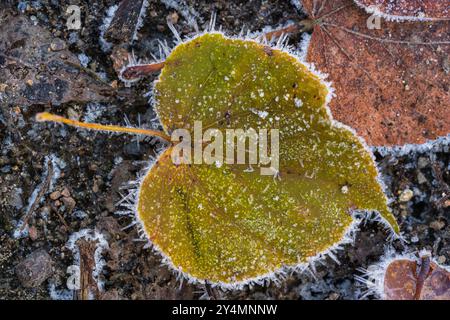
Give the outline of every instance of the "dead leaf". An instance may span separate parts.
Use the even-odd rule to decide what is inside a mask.
[[[82,67],[79,62],[77,57],[67,49],[67,45],[63,40],[56,38],[46,30],[32,23],[27,17],[19,15],[15,16],[5,9],[0,15],[0,75],[0,84],[4,85],[5,89],[2,95],[7,104],[14,105],[52,104],[57,105],[70,102],[110,101],[114,91],[109,85],[101,81],[95,73]]]
[[[408,22],[400,23],[381,21],[381,29],[368,30],[367,21],[370,16],[350,0],[303,0],[304,8],[315,24],[306,60],[312,63],[321,71],[328,74],[336,90],[337,98],[332,101],[330,105],[333,114],[336,119],[354,128],[371,145],[402,145],[408,143],[421,143],[450,133],[450,101],[448,67],[448,57],[450,53],[449,21],[427,22]]]
[[[426,262],[422,257],[422,263],[420,264],[416,260],[402,259],[394,260],[387,266],[384,281],[384,298],[388,300],[450,300],[450,272],[436,263],[431,261]]]
[[[307,260],[340,241],[353,220],[349,213],[354,209],[378,210],[397,233],[399,229],[394,217],[386,205],[386,199],[378,182],[375,166],[368,152],[351,132],[332,121],[325,107],[328,89],[318,78],[292,56],[275,48],[268,53],[267,47],[252,41],[230,39],[215,33],[207,33],[177,46],[167,58],[155,88],[155,107],[165,131],[168,135],[181,128],[193,131],[197,121],[203,121],[203,128],[215,128],[220,133],[232,128],[278,128],[280,133],[280,170],[269,175],[261,175],[257,167],[249,169],[249,164],[231,164],[219,158],[209,164],[175,164],[172,159],[174,146],[163,152],[143,180],[139,190],[138,213],[148,237],[171,262],[173,266],[195,278],[225,285],[233,285],[267,275],[283,266],[294,266]],[[225,142],[216,136],[215,146]]]
[[[365,8],[367,12],[393,19],[408,20],[446,19],[450,19],[450,14],[449,10],[450,6],[448,0],[369,0],[353,0],[359,5]]]

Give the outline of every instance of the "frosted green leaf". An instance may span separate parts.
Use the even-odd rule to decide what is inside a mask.
[[[327,111],[326,101],[329,90],[319,77],[288,53],[250,41],[227,38],[220,34],[208,33],[178,45],[169,56],[155,86],[156,108],[166,133],[170,135],[174,129],[185,128],[191,131],[195,121],[203,121],[203,129],[216,128],[223,131],[228,128],[280,129],[280,179],[260,175],[259,168],[250,173],[247,165],[209,165],[205,164],[173,165],[170,155],[171,147],[162,154],[143,180],[139,193],[138,214],[150,239],[177,269],[197,279],[230,284],[247,281],[270,274],[285,266],[293,266],[303,263],[341,241],[353,221],[352,210],[376,210],[396,232],[400,232],[395,219],[387,207],[385,196],[377,179],[377,171],[371,156],[359,139],[348,129],[334,122]]]

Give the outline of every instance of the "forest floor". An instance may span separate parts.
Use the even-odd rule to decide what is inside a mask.
[[[105,264],[98,277],[104,286],[96,298],[110,299],[197,299],[205,295],[205,286],[180,283],[169,269],[161,264],[161,260],[139,237],[136,226],[128,227],[133,221],[130,217],[116,214],[124,184],[133,180],[145,166],[154,149],[154,141],[138,141],[125,135],[92,134],[61,126],[47,126],[34,122],[34,115],[47,107],[41,104],[12,104],[6,99],[0,99],[0,299],[43,299],[79,297],[79,292],[67,290],[68,267],[74,264],[74,252],[66,245],[72,234],[84,229],[97,230],[108,244],[102,254]],[[52,106],[52,111],[62,115],[104,123],[124,124],[126,118],[132,125],[151,126],[154,112],[144,96],[151,88],[154,77],[149,77],[127,89],[118,79],[109,54],[103,51],[100,41],[100,28],[109,7],[119,1],[84,1],[70,0],[10,1],[2,1],[0,15],[23,16],[46,32],[35,36],[42,41],[61,38],[66,49],[78,58],[85,67],[127,94],[114,96],[107,102],[77,100]],[[400,149],[373,149],[395,215],[398,220],[410,251],[428,249],[440,263],[448,264],[450,260],[450,226],[449,203],[441,204],[442,194],[449,192],[450,176],[450,139],[441,139],[420,148]],[[172,44],[173,36],[166,23],[169,18],[183,36],[193,33],[192,19],[196,20],[200,29],[207,28],[212,12],[217,12],[217,22],[227,33],[237,35],[244,25],[247,30],[259,31],[268,26],[279,27],[291,20],[300,20],[304,15],[289,1],[233,0],[195,1],[184,6],[182,1],[149,1],[146,17],[133,47],[136,57],[144,58],[155,52],[159,40]],[[387,240],[389,233],[376,223],[367,223],[357,231],[355,243],[347,245],[337,256],[340,265],[329,259],[318,265],[314,280],[308,273],[290,275],[279,284],[248,287],[243,290],[226,292],[215,290],[208,295],[228,299],[357,299],[366,288],[355,280],[359,268],[366,268],[380,259],[389,245],[400,252],[406,248],[399,240],[389,244]],[[70,5],[79,5],[82,15],[82,30],[68,30],[65,23],[65,9]],[[20,230],[19,222],[27,213],[36,193],[45,186],[44,196],[38,198],[28,219],[29,231],[18,237],[13,236]],[[0,57],[0,89],[5,76],[4,58]],[[298,48],[302,34],[291,37],[290,44]],[[11,29],[10,37],[17,26],[5,26],[6,20],[1,16],[0,27]],[[34,268],[33,276],[25,274],[28,268]],[[0,34],[0,42],[5,41],[6,34]],[[54,181],[44,181],[50,173]],[[16,75],[23,70],[17,65]]]

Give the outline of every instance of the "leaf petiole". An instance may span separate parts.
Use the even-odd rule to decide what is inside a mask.
[[[165,133],[161,131],[147,129],[124,127],[113,125],[105,125],[94,123],[87,123],[74,120],[66,118],[46,112],[36,114],[36,120],[40,122],[53,122],[62,123],[70,126],[100,131],[119,132],[151,136],[158,137],[170,143],[171,141],[171,137]]]

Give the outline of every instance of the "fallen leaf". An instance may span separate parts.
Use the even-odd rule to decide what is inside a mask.
[[[447,135],[450,131],[450,104],[448,59],[450,52],[449,21],[417,22],[408,22],[398,23],[381,20],[380,29],[369,30],[368,25],[369,14],[349,0],[328,1],[324,0],[303,0],[304,8],[315,24],[306,59],[322,72],[328,74],[336,90],[337,97],[330,104],[333,115],[336,119],[354,128],[371,145],[403,145],[407,143],[422,143],[428,140]]]
[[[280,129],[280,181],[274,176],[261,176],[258,166],[252,172],[246,164],[174,164],[171,159],[172,147],[163,152],[142,181],[137,209],[145,230],[152,242],[176,269],[196,279],[231,285],[270,275],[284,266],[296,266],[325,251],[341,241],[353,222],[352,210],[378,210],[397,233],[399,229],[394,217],[386,205],[386,199],[377,178],[377,171],[370,154],[351,130],[332,120],[326,108],[329,91],[325,84],[294,57],[285,52],[250,41],[226,38],[220,34],[208,33],[178,45],[167,58],[155,88],[156,109],[166,134],[170,135],[176,129],[184,128],[192,133],[194,121],[202,121],[204,130],[213,127],[223,133],[230,128]]]
[[[370,0],[354,0],[357,4],[361,6],[369,13],[373,13],[389,19],[398,20],[417,20],[440,19],[450,19],[450,14],[449,10],[450,6],[448,0]]]

